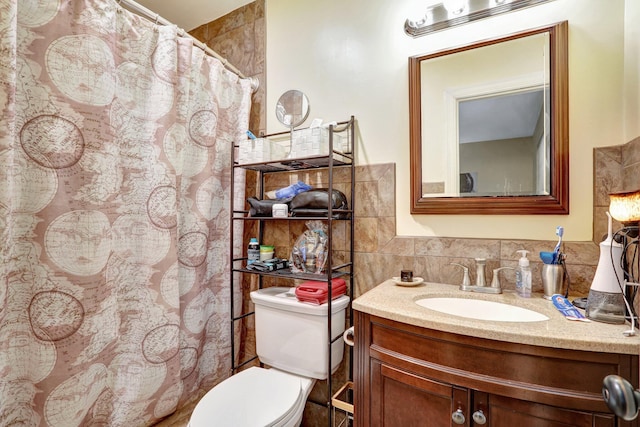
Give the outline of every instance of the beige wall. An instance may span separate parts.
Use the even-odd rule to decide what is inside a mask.
[[[640,135],[640,28],[638,25],[638,19],[640,19],[640,2],[636,0],[625,0],[625,66],[624,83],[625,103],[624,107],[625,115],[625,140],[631,140]]]
[[[531,194],[535,192],[536,162],[536,143],[530,138],[517,138],[461,144],[459,151],[460,173],[473,172],[477,173],[477,192],[486,195],[505,194]]]
[[[564,225],[566,240],[587,241],[592,239],[593,183],[593,147],[622,144],[637,135],[637,71],[633,69],[638,60],[637,54],[625,63],[625,21],[630,25],[638,20],[625,17],[625,0],[556,0],[546,4],[460,26],[415,39],[404,35],[403,26],[412,0],[327,0],[320,2],[292,0],[266,0],[267,103],[267,132],[284,130],[271,112],[279,95],[289,89],[300,89],[308,94],[311,104],[311,118],[319,117],[325,120],[343,120],[354,114],[358,121],[357,164],[362,165],[393,162],[397,166],[396,197],[397,234],[407,236],[473,237],[481,238],[552,239],[556,225]],[[452,216],[410,215],[409,207],[408,57],[548,24],[564,20],[569,20],[570,78],[570,194],[571,214],[560,216]],[[625,96],[625,75],[636,92]],[[640,11],[636,5],[627,5],[627,12],[639,17]],[[627,49],[637,49],[637,42],[627,42]],[[636,31],[627,29],[627,36]]]

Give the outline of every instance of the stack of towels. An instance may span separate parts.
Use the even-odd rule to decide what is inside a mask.
[[[328,282],[312,281],[306,281],[296,287],[295,292],[296,296],[299,301],[318,305],[326,303],[328,300]],[[344,279],[337,278],[331,280],[331,285],[332,299],[335,299],[346,293],[346,283]]]

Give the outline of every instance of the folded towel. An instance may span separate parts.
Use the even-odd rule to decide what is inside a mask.
[[[296,287],[295,292],[297,299],[302,302],[306,302],[320,305],[328,301],[328,282],[310,281],[306,281]],[[344,279],[333,279],[331,283],[332,299],[335,299],[346,293],[346,283]]]

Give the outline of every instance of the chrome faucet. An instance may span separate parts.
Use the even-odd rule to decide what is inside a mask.
[[[476,266],[476,286],[479,287],[485,287],[486,285],[485,273],[486,259],[484,258],[475,258]]]
[[[475,258],[476,266],[476,276],[475,285],[471,285],[471,281],[469,275],[469,269],[464,265],[457,263],[450,263],[451,265],[460,266],[463,270],[463,280],[459,288],[461,291],[470,291],[484,293],[498,294],[502,293],[501,284],[499,278],[499,271],[507,269],[514,269],[511,267],[504,267],[493,269],[493,275],[491,285],[487,287],[486,280],[486,276],[485,272],[486,262],[486,258]]]
[[[496,288],[501,290],[501,285],[499,277],[499,272],[503,270],[515,270],[515,268],[511,267],[502,267],[494,269],[493,268],[493,273],[491,285],[491,288]]]
[[[472,287],[470,278],[469,273],[469,269],[464,265],[457,263],[453,262],[449,264],[461,267],[463,270],[463,278],[462,282],[460,286],[460,290],[467,291],[467,290],[471,290]]]

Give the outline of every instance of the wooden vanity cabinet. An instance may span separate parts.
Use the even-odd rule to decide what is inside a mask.
[[[591,427],[638,426],[637,420],[626,422],[615,417],[601,398],[602,380],[607,374],[617,374],[638,384],[638,356],[540,347],[470,337],[410,325],[354,311],[355,338],[354,363],[354,382],[355,386],[354,421],[356,426],[419,426],[438,427],[442,426],[543,427]]]

